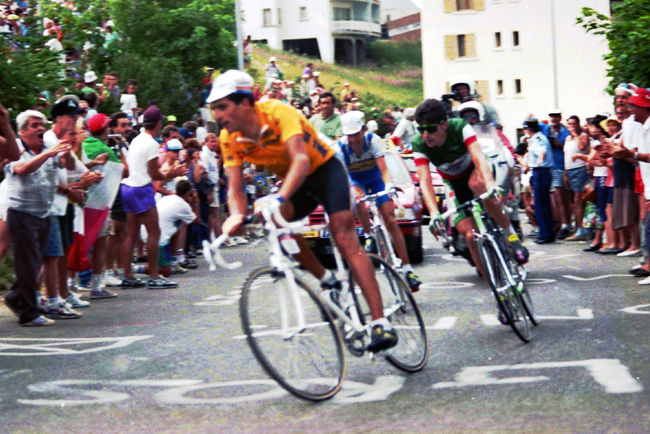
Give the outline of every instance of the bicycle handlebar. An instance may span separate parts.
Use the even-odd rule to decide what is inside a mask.
[[[451,209],[440,215],[443,220],[466,209],[472,208],[477,204],[482,203],[485,199],[489,198],[494,195],[496,191],[491,191],[484,193],[477,197],[465,203],[454,209]]]
[[[214,272],[218,266],[231,270],[235,270],[241,268],[243,264],[241,261],[237,261],[230,263],[226,261],[221,255],[220,248],[230,237],[228,234],[222,234],[211,243],[206,240],[203,241],[203,255],[209,265],[209,271]]]

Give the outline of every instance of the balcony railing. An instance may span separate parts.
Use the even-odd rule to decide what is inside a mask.
[[[372,22],[364,21],[333,21],[333,34],[338,35],[358,35],[379,37],[381,33],[381,25]]]

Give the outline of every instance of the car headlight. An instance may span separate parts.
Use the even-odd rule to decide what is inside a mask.
[[[411,208],[405,208],[399,209],[395,209],[396,220],[400,221],[415,220],[415,211]]]

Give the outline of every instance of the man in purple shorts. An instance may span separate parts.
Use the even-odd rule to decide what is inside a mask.
[[[159,145],[154,138],[160,133],[164,117],[158,108],[152,107],[145,111],[143,118],[144,131],[131,142],[126,159],[130,176],[122,180],[121,190],[123,205],[127,215],[127,235],[125,240],[122,261],[124,276],[120,287],[124,289],[148,286],[149,289],[163,289],[177,287],[177,283],[170,281],[159,275],[158,256],[160,232],[159,219],[154,194],[153,181],[166,181],[186,174],[188,169],[184,166],[173,167],[165,174],[161,173],[158,165]],[[141,224],[144,225],[148,235],[147,247],[149,278],[147,283],[133,277],[131,266],[131,260]]]

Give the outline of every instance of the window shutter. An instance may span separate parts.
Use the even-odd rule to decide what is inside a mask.
[[[456,59],[458,56],[457,35],[445,35],[445,46],[446,58],[452,60]]]
[[[484,0],[473,0],[473,2],[474,10],[479,11],[481,11],[485,9],[485,7]]]
[[[444,0],[445,2],[445,13],[450,13],[455,11],[455,0]]]
[[[474,34],[468,34],[466,35],[465,36],[465,41],[466,57],[471,58],[477,57],[476,42],[476,35]]]
[[[489,103],[490,100],[489,95],[489,88],[488,81],[486,80],[478,80],[477,83],[477,87],[476,91],[480,96],[479,98],[479,102],[484,103]]]

